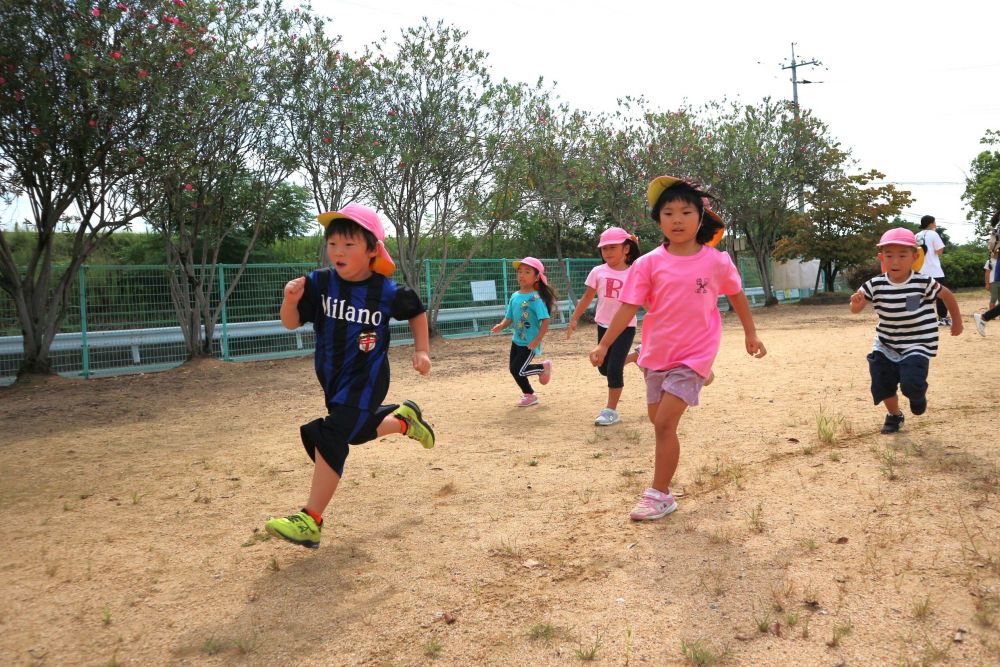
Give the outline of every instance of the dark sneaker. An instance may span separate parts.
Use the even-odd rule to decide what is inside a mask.
[[[927,406],[927,400],[925,396],[918,399],[911,399],[909,403],[911,411],[913,415],[921,415],[926,412]]]
[[[318,548],[320,541],[322,526],[316,524],[315,520],[303,510],[295,514],[284,517],[270,518],[265,525],[265,530],[271,535],[308,548]]]
[[[885,421],[881,429],[881,434],[889,434],[898,432],[902,426],[905,420],[903,414],[896,415],[888,414],[885,419]]]
[[[434,447],[435,441],[435,436],[431,427],[427,422],[423,420],[421,411],[417,404],[409,400],[405,400],[403,404],[393,413],[397,417],[403,419],[407,424],[406,436],[421,443],[424,448],[429,449]]]

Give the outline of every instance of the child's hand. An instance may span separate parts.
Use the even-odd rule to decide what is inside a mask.
[[[284,297],[293,303],[297,303],[301,298],[304,293],[304,288],[306,279],[304,276],[292,280],[287,283],[284,288]]]
[[[952,318],[951,331],[951,336],[958,336],[963,332],[964,328],[963,324],[960,318]]]
[[[602,364],[607,353],[607,348],[602,345],[599,345],[592,350],[589,356],[591,362],[594,367],[598,367]]]
[[[767,353],[765,346],[762,342],[755,334],[751,336],[746,336],[745,341],[746,351],[752,356],[756,358],[763,358]]]
[[[533,340],[529,342],[528,346],[527,346],[529,350],[535,352],[538,347],[541,343],[541,341],[537,339],[533,339]]]
[[[431,369],[431,362],[428,353],[424,351],[416,351],[413,356],[412,363],[414,369],[422,375],[425,375],[429,373]]]
[[[566,339],[569,340],[576,328],[577,324],[572,318],[567,325],[566,334]]]
[[[491,332],[494,333],[498,333],[503,330],[503,325],[502,323],[498,323],[491,328]]]
[[[861,304],[865,301],[865,296],[860,290],[853,293],[850,298],[850,304],[852,307],[856,307]]]

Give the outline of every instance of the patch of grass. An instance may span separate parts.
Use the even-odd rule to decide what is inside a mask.
[[[224,642],[211,635],[202,645],[201,652],[207,655],[215,655],[223,651],[226,647]]]
[[[703,638],[691,642],[681,639],[681,653],[688,664],[697,667],[706,667],[718,664],[728,659],[730,652],[727,647],[719,648]]]
[[[760,534],[764,532],[765,526],[763,520],[762,503],[759,502],[756,507],[746,513],[748,517],[748,523],[751,531]]]
[[[843,638],[851,634],[853,626],[849,619],[841,623],[836,624],[833,629],[831,639],[827,641],[827,646],[831,647],[831,648],[839,646]]]
[[[141,493],[134,491],[131,495],[131,500],[133,505],[137,505],[143,497],[148,494]]]
[[[800,545],[805,551],[812,552],[816,551],[818,548],[818,544],[815,539],[809,538],[800,541]]]
[[[528,632],[528,637],[533,640],[539,640],[548,641],[554,638],[556,631],[555,627],[551,624],[547,623],[538,623],[531,627]]]
[[[443,645],[439,639],[435,638],[431,638],[424,646],[424,655],[431,658],[437,658],[443,651]]]
[[[603,633],[598,632],[595,638],[590,644],[585,646],[581,643],[575,651],[574,654],[580,661],[589,662],[595,660],[602,644]]]
[[[527,465],[531,467],[535,467],[539,465],[539,461],[537,458],[533,458],[528,461]]]
[[[271,539],[271,535],[268,533],[255,528],[253,534],[245,542],[240,545],[243,547],[250,547],[257,543],[267,541]]]
[[[914,619],[922,622],[929,618],[931,611],[931,604],[930,597],[927,596],[921,600],[917,600],[911,607],[911,612]]]
[[[277,560],[276,557],[272,557],[268,564],[268,569],[274,572],[280,571],[280,565]]]
[[[605,452],[597,451],[592,454],[592,458],[596,459],[600,459],[605,456]]]
[[[771,624],[772,620],[769,612],[766,610],[759,614],[755,611],[753,614],[754,624],[759,633],[763,634],[767,633]]]
[[[111,611],[109,607],[105,606],[102,610],[102,624],[105,626],[110,626],[112,622],[112,618]]]
[[[497,542],[493,550],[496,555],[509,558],[520,558],[523,553],[517,542],[517,538],[507,537],[501,537]]]
[[[844,416],[840,415],[835,411],[829,410],[824,406],[820,406],[816,419],[817,428],[817,432],[820,442],[826,445],[835,445],[839,438],[839,434],[844,427],[845,420]]]
[[[788,627],[795,627],[798,623],[800,619],[800,616],[798,612],[789,610],[785,613],[784,617],[785,623]]]
[[[709,543],[714,545],[731,544],[733,537],[731,533],[727,529],[719,527],[712,531],[708,537]]]
[[[840,453],[836,450],[831,450],[828,456],[829,460],[833,462],[838,462],[842,459]]]

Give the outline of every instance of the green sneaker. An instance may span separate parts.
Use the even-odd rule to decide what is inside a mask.
[[[318,548],[320,541],[322,526],[316,524],[315,520],[303,510],[295,514],[284,517],[277,517],[269,519],[265,525],[266,532],[274,536],[308,548]]]
[[[406,436],[420,442],[424,448],[429,449],[434,447],[435,441],[435,435],[430,425],[423,420],[421,411],[417,404],[409,400],[405,400],[404,403],[392,414],[406,421],[407,425]]]

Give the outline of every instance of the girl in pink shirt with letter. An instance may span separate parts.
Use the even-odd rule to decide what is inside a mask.
[[[602,364],[609,349],[642,305],[646,308],[642,331],[641,350],[638,362],[646,377],[648,417],[654,426],[656,442],[653,481],[630,514],[632,520],[654,520],[678,509],[669,487],[678,465],[680,447],[676,428],[687,407],[697,405],[699,392],[709,376],[721,341],[721,317],[717,304],[719,294],[727,296],[744,329],[746,351],[757,359],[767,352],[757,334],[739,273],[727,253],[714,249],[724,232],[723,220],[708,206],[708,194],[693,183],[674,177],[660,176],[648,184],[647,199],[652,215],[664,234],[663,244],[635,261],[620,296],[621,305],[597,347],[589,354],[592,365]]]
[[[639,256],[639,248],[636,236],[619,227],[611,227],[601,234],[598,247],[605,262],[592,269],[585,282],[586,288],[571,317],[567,327],[566,338],[570,338],[575,331],[579,317],[584,313],[596,295],[598,300],[595,315],[598,343],[602,340],[612,319],[620,304],[619,296],[628,274],[630,266]],[[636,320],[634,316],[612,346],[609,346],[609,351],[598,371],[607,378],[608,398],[606,406],[595,419],[595,425],[609,426],[620,422],[617,406],[624,387],[623,371],[626,357],[630,352],[636,328]]]

